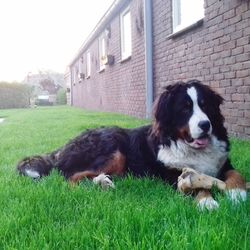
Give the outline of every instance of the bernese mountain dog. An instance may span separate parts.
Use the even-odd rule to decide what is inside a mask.
[[[234,202],[245,201],[247,197],[245,181],[238,172],[234,170],[228,157],[229,147],[229,142],[226,129],[223,124],[224,120],[220,110],[223,98],[198,80],[191,80],[185,83],[180,82],[167,86],[156,102],[152,124],[134,129],[127,129],[116,127],[101,128],[86,131],[75,138],[59,149],[47,155],[28,157],[18,163],[17,169],[21,175],[37,178],[48,175],[53,168],[57,169],[63,176],[71,182],[76,183],[85,178],[92,179],[94,183],[98,184],[104,187],[115,187],[110,175],[124,176],[128,173],[138,177],[148,176],[159,177],[171,185],[176,186],[178,178],[181,174],[184,167],[188,167],[210,176],[216,177],[224,181],[227,186],[227,196]],[[213,209],[219,207],[218,202],[214,200],[208,189],[199,189],[195,194],[198,206],[202,208]]]

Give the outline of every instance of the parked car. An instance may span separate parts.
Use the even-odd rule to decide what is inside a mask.
[[[49,95],[38,95],[36,100],[35,103],[36,105],[45,106],[51,106],[53,105],[53,101],[51,101],[51,99]]]

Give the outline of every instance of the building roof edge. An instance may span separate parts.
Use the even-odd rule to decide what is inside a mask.
[[[113,2],[105,13],[102,17],[98,22],[94,28],[87,37],[83,43],[80,48],[71,61],[68,66],[71,67],[79,57],[80,54],[83,53],[83,52],[95,38],[100,31],[100,30],[104,28],[107,23],[111,20],[116,13],[124,4],[130,1],[126,0],[114,0]]]

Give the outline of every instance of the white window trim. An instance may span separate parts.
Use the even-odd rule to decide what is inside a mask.
[[[173,30],[173,34],[178,33],[182,31],[186,30],[190,27],[192,27],[196,24],[200,22],[200,21],[204,19],[204,0],[203,3],[203,15],[199,16],[201,17],[196,18],[190,22],[188,23],[181,23],[178,25],[180,17],[181,12],[180,8],[181,8],[180,4],[180,0],[172,0],[172,16],[173,24],[172,26]]]
[[[90,78],[91,72],[91,54],[89,50],[86,55],[86,78]]]
[[[75,66],[73,66],[71,70],[72,78],[71,77],[72,81],[72,82],[75,86]]]
[[[121,60],[123,61],[131,57],[132,53],[132,27],[131,28],[131,36],[130,47],[128,51],[125,51],[123,50],[124,46],[124,29],[123,18],[129,11],[130,13],[130,18],[131,26],[132,26],[131,13],[130,6],[129,6],[123,10],[120,15],[120,33],[121,39],[120,37],[121,55]]]
[[[78,65],[75,65],[74,68],[74,84],[77,84],[78,82],[78,69],[79,71]]]
[[[99,44],[99,67],[100,71],[103,71],[105,68],[105,64],[102,63],[102,56],[106,56],[107,55],[106,46],[106,41],[105,36],[103,33],[99,38],[99,42],[98,40]]]
[[[83,67],[81,59],[79,59],[78,64],[78,81],[79,83],[83,80],[81,79],[82,67]]]

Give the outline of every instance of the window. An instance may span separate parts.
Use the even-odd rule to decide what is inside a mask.
[[[191,0],[172,0],[173,20],[173,32],[177,32],[191,25],[204,18],[204,0],[195,0],[189,1]]]
[[[78,67],[76,64],[73,68],[72,73],[72,77],[73,75],[72,80],[74,84],[78,83]]]
[[[74,83],[75,85],[75,69],[74,66],[71,70],[71,76],[73,77],[71,77],[73,85]]]
[[[87,52],[87,64],[86,64],[87,66],[86,75],[87,73],[86,77],[89,78],[91,73],[91,56],[90,52]]]
[[[131,16],[130,9],[128,8],[121,13],[120,20],[121,28],[120,26],[121,34],[121,58],[122,60],[126,59],[130,57],[132,52],[132,48],[131,23]]]
[[[106,53],[106,49],[105,38],[103,34],[99,39],[99,53],[100,67],[100,71],[104,69],[105,69],[104,58],[105,60]]]
[[[83,62],[83,55],[79,60],[79,64],[78,77],[79,83],[83,81],[84,79],[84,75],[83,71],[84,73]]]

